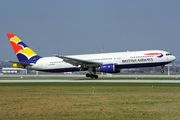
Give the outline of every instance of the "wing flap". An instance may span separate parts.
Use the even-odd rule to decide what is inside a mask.
[[[102,63],[98,62],[96,62],[85,60],[73,58],[64,56],[56,55],[54,56],[62,59],[63,59],[63,61],[73,65],[76,66],[80,65],[83,66],[94,66],[94,67],[102,65]]]

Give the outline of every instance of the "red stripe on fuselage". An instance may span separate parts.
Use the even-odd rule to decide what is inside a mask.
[[[146,55],[164,55],[161,53],[145,53],[147,54],[143,54]]]

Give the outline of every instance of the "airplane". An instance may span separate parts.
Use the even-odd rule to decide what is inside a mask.
[[[73,55],[67,56],[55,55],[51,57],[41,57],[38,55],[23,42],[22,42],[15,34],[11,33],[7,35],[16,55],[19,61],[20,62],[12,61],[7,61],[13,63],[13,67],[46,72],[66,72],[83,71],[87,71],[86,77],[95,78],[96,80],[99,76],[95,73],[97,72],[112,73],[119,73],[121,69],[129,68],[150,67],[161,66],[161,73],[164,73],[164,66],[169,63],[173,62],[173,61],[177,58],[168,52],[160,50],[135,51],[129,52],[131,51],[123,52],[104,53],[94,54]]]

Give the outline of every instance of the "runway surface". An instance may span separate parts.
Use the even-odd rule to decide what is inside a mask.
[[[128,83],[180,83],[180,79],[179,81],[180,75],[145,75],[113,75],[109,74],[101,76],[101,75],[98,76],[102,77],[106,77],[109,79],[85,79],[87,78],[83,75],[65,74],[62,74],[58,75],[23,75],[0,75],[0,83],[16,83],[25,82],[23,83],[32,82],[111,82]],[[113,77],[117,77],[122,78],[120,79],[113,79]],[[68,79],[68,77],[75,77],[75,79]],[[131,78],[129,79],[122,79],[124,77],[127,78]],[[46,79],[49,78],[51,77],[54,79]],[[23,78],[28,78],[27,77],[31,79],[25,79]],[[65,78],[66,79],[61,79],[61,77]],[[42,79],[37,79],[37,77],[40,78]],[[149,79],[144,79],[146,78],[151,78]],[[162,79],[157,79],[159,78],[164,78]],[[2,78],[6,78],[7,79],[4,79]],[[56,77],[56,79],[53,78]],[[168,79],[171,78],[171,80]],[[81,79],[76,79],[79,78]],[[140,78],[142,79],[137,79]],[[66,78],[67,76],[67,80]],[[18,78],[20,79],[17,79]]]
[[[64,74],[50,75],[46,74],[42,75],[44,74],[40,75],[17,75],[13,74],[15,75],[11,74],[13,75],[0,75],[0,77],[80,77],[84,78],[85,77],[86,79],[85,75],[68,74]],[[156,77],[157,78],[161,77],[172,78],[180,78],[180,75],[169,75],[169,76],[164,74],[160,75],[162,74],[158,75],[127,75],[129,74],[125,75],[120,75],[122,74],[118,75],[112,74],[107,74],[105,75],[99,75],[99,77],[143,77],[141,78],[146,77],[151,77],[149,78],[153,77],[152,78]]]
[[[28,80],[14,80],[10,79],[12,80],[0,80],[0,83],[25,83],[32,82],[30,83],[35,82],[111,82],[126,83],[180,83],[180,80],[141,80],[143,79],[139,80],[93,80],[95,79],[91,80],[74,80],[70,79],[72,80],[65,79],[67,80],[62,79],[64,80],[36,80],[32,79]]]

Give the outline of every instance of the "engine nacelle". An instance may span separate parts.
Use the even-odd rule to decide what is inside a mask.
[[[97,67],[97,72],[101,72],[112,73],[119,73],[121,71],[119,69],[115,69],[115,65],[113,64],[104,64],[106,65],[101,65],[98,69]]]

